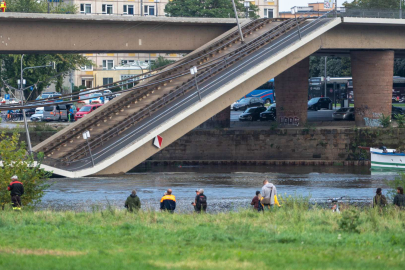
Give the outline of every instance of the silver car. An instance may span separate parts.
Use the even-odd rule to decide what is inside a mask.
[[[340,108],[340,109],[333,113],[333,115],[332,115],[334,120],[355,120],[354,108]]]

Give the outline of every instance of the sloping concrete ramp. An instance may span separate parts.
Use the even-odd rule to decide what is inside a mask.
[[[159,135],[163,138],[162,149],[231,104],[237,99],[314,53],[322,48],[322,35],[342,23],[342,19],[326,15],[319,18],[302,18],[298,20],[275,20],[261,19],[245,24],[243,30],[246,42],[241,44],[235,28],[192,53],[187,57],[162,71],[157,75],[143,82],[130,91],[111,101],[89,116],[73,124],[35,147],[34,152],[44,152],[46,157],[41,167],[58,175],[73,178],[94,175],[108,175],[125,173],[160,150],[152,144],[155,136]],[[90,144],[94,165],[89,154],[88,147],[81,134],[88,129],[92,135]],[[198,66],[197,80],[199,92],[195,86],[195,80],[188,70],[194,66]]]

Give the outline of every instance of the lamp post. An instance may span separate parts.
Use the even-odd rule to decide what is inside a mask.
[[[191,74],[194,75],[195,82],[199,98],[200,102],[201,101],[201,97],[197,81],[196,77],[197,71],[197,67],[195,66],[191,68],[190,71]]]
[[[23,80],[23,76],[24,70],[28,69],[32,69],[46,67],[52,67],[56,70],[56,66],[55,62],[50,63],[52,64],[47,65],[30,67],[23,68],[23,60],[24,54],[22,54],[21,59],[21,71],[20,84],[21,98],[21,102],[23,106],[24,104],[24,95],[23,91],[24,91],[23,87],[24,83]],[[23,108],[22,110],[24,123],[27,139],[28,151],[31,155],[32,151],[32,147],[29,133],[27,120],[26,117],[25,109]]]
[[[238,27],[239,33],[241,38],[241,42],[244,43],[244,39],[243,36],[239,22],[239,21],[236,8],[235,3],[235,2],[236,1],[232,0],[233,7],[236,19],[236,20]]]
[[[83,140],[84,138],[87,142],[88,148],[89,148],[89,152],[91,159],[93,167],[94,167],[94,161],[91,150],[89,143],[89,140],[88,140],[90,137],[90,133],[87,129],[87,131],[83,132]]]
[[[245,17],[248,18],[249,16],[249,12],[250,2],[249,1],[245,1],[244,4],[245,9],[246,7],[246,13]]]
[[[298,11],[298,7],[294,6],[296,7],[292,7],[291,10],[291,14],[295,15],[295,19],[297,24],[299,36],[300,40],[302,38],[301,35],[300,27],[298,23],[296,14]]]
[[[324,88],[324,92],[325,92],[324,96],[326,99],[327,91],[327,56],[325,56],[325,60],[324,73],[325,82],[323,83],[325,83]]]
[[[402,19],[402,0],[400,0],[400,19]]]

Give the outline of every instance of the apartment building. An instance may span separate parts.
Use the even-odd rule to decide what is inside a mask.
[[[95,64],[84,67],[79,71],[75,71],[71,83],[77,86],[83,85],[89,88],[94,87],[115,81],[122,80],[129,77],[146,71],[141,68],[137,68],[136,63],[144,63],[151,64],[159,56],[176,61],[182,58],[184,54],[169,53],[171,54],[161,53],[92,53],[84,55]],[[96,15],[127,16],[165,16],[164,10],[166,5],[170,0],[76,0],[65,0],[68,2],[77,5],[80,14],[87,15]],[[259,16],[267,18],[278,18],[279,8],[278,0],[256,0],[248,2],[259,7]]]
[[[334,9],[335,8],[335,4],[333,4],[332,8],[324,8],[324,2],[321,2],[317,3],[309,3],[307,7],[297,7],[297,16],[319,16],[324,14]],[[282,11],[284,12],[279,12],[279,16],[282,18],[293,18],[296,16],[290,11]]]

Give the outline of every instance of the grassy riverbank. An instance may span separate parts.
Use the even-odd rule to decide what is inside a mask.
[[[45,211],[16,213],[4,211],[0,213],[0,269],[6,269],[134,269],[369,269],[403,269],[405,264],[405,213],[392,208],[382,213],[373,209],[349,210],[339,215],[326,210],[317,209],[308,211],[307,205],[293,203],[271,213],[260,214],[250,211],[209,215],[172,214],[153,212],[142,212],[134,214],[112,209],[90,213],[58,212]]]

